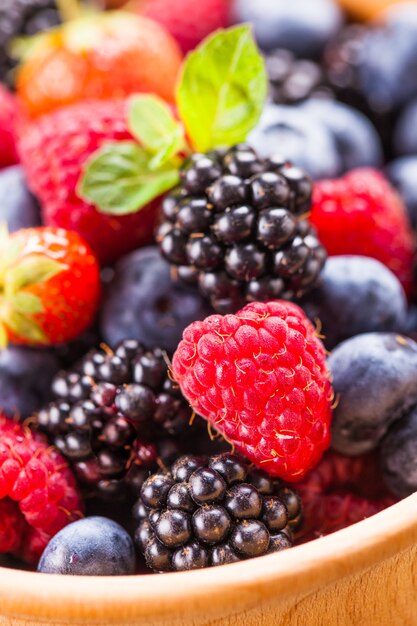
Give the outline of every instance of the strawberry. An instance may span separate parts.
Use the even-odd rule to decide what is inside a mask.
[[[16,84],[20,99],[29,115],[36,117],[61,107],[88,99],[107,99],[123,97],[136,92],[154,92],[167,101],[173,101],[175,84],[181,61],[181,54],[176,42],[166,30],[154,21],[126,12],[119,12],[89,16],[71,21],[56,29],[42,35],[18,73]]]
[[[60,344],[75,338],[83,332],[92,322],[97,308],[100,291],[99,267],[95,257],[85,242],[75,233],[53,228],[33,228],[19,230],[9,236],[3,227],[0,236],[2,255],[0,262],[0,345],[5,346],[9,340],[17,344],[39,345]]]

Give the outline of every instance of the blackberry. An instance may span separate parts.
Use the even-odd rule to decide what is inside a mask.
[[[36,423],[39,429],[47,433],[54,444],[71,463],[87,495],[112,497],[125,494],[129,491],[137,496],[144,480],[158,467],[157,463],[168,463],[185,449],[178,444],[188,427],[192,412],[177,386],[169,379],[163,353],[160,349],[146,350],[138,341],[126,340],[120,344],[114,352],[104,348],[90,351],[73,369],[58,374],[51,385],[55,400],[36,415]]]
[[[309,59],[298,59],[290,50],[277,48],[266,55],[266,67],[269,78],[270,88],[270,95],[273,101],[277,104],[296,104],[309,98],[318,96],[323,97],[331,97],[332,92],[326,82],[325,72],[319,64]]]
[[[10,47],[14,38],[25,36],[31,36],[55,26],[61,22],[59,11],[55,0],[1,0],[0,13],[0,80],[5,81],[11,86],[13,82],[12,71],[16,64],[16,60],[10,54]]]
[[[248,145],[240,144],[227,151],[213,151],[208,154],[194,154],[184,165],[181,172],[182,185],[164,200],[162,208],[162,222],[157,233],[158,242],[163,255],[176,269],[177,276],[186,282],[198,284],[202,294],[209,299],[214,309],[221,313],[234,312],[247,302],[279,298],[290,299],[301,296],[314,286],[327,257],[306,217],[311,210],[312,181],[306,173],[279,156],[263,159]]]
[[[259,470],[252,470],[248,463],[239,456],[229,453],[225,453],[208,458],[191,455],[183,456],[176,460],[168,471],[157,473],[149,477],[143,485],[141,495],[134,508],[133,514],[138,523],[135,538],[138,549],[144,554],[148,566],[155,571],[177,571],[194,569],[230,563],[285,549],[293,545],[293,532],[300,528],[302,515],[300,499],[296,492]]]

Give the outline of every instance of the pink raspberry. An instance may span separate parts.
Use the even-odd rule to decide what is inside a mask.
[[[379,465],[374,455],[366,455],[358,457],[348,457],[328,450],[316,468],[311,471],[297,487],[303,502],[304,525],[303,529],[304,539],[307,540],[331,533],[351,525],[375,514],[395,503],[396,499],[390,496],[382,480]]]
[[[14,130],[16,115],[16,109],[17,105],[15,96],[10,93],[5,87],[0,84],[0,168],[12,165],[18,162],[18,157],[15,143]]]
[[[194,410],[201,415],[243,454],[257,466],[288,481],[299,481],[309,469],[315,466],[330,443],[331,404],[333,395],[326,363],[325,350],[312,325],[297,305],[283,301],[250,304],[235,315],[214,315],[190,325],[185,331],[173,359],[173,373],[183,392]]]
[[[72,474],[65,460],[40,434],[33,433],[26,427],[0,414],[0,552],[12,552],[22,556],[27,562],[36,562],[51,537],[66,525],[80,517],[83,506]]]

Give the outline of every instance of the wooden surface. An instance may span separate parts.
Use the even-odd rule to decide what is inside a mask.
[[[417,493],[374,517],[329,536],[281,553],[233,565],[185,573],[116,578],[82,578],[53,576],[21,572],[0,568],[0,626],[72,626],[76,625],[166,626],[364,626],[417,626]]]

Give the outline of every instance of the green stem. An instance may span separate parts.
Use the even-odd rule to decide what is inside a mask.
[[[79,4],[78,0],[56,0],[56,3],[63,22],[73,21],[81,16],[81,8]]]

